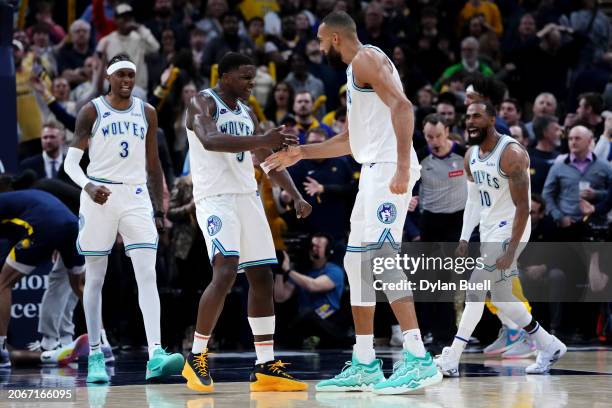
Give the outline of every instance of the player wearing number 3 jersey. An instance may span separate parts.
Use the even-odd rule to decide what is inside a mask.
[[[149,349],[146,380],[179,373],[184,361],[180,354],[168,354],[161,347],[159,295],[157,291],[155,266],[158,237],[157,228],[163,228],[162,194],[163,190],[163,175],[157,151],[157,117],[154,107],[131,95],[135,79],[136,67],[127,56],[119,54],[111,60],[106,71],[110,87],[109,93],[91,101],[78,114],[74,141],[65,159],[65,171],[82,189],[79,213],[79,233],[76,244],[79,253],[85,256],[86,274],[83,302],[90,344],[90,351],[87,382],[108,382],[109,378],[105,370],[103,354],[100,349],[101,311],[101,293],[107,266],[107,256],[111,251],[118,233],[122,236],[126,253],[131,258],[138,287],[139,303],[142,312]],[[90,163],[85,174],[78,165],[86,147],[89,148]],[[150,198],[147,182],[152,190]]]

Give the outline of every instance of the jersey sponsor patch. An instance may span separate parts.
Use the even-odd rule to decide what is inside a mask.
[[[222,227],[222,223],[221,219],[217,216],[215,215],[211,215],[207,220],[207,229],[210,236],[213,236],[219,232]]]
[[[392,203],[387,202],[380,205],[377,210],[377,217],[382,223],[389,224],[393,223],[395,221],[397,214],[396,206]]]
[[[449,171],[448,173],[448,177],[451,178],[462,176],[464,174],[464,170],[462,169],[460,169],[458,170]]]

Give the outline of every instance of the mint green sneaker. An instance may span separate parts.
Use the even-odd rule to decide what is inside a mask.
[[[101,351],[96,353],[89,355],[88,360],[88,373],[87,377],[86,382],[91,383],[109,383],[109,377],[106,371],[106,368],[104,355]]]
[[[172,375],[179,375],[184,364],[184,357],[178,353],[167,353],[163,348],[159,348],[154,351],[153,356],[147,363],[146,380],[167,378]]]
[[[330,379],[319,382],[316,386],[316,391],[321,392],[365,391],[371,391],[374,385],[385,380],[382,370],[382,361],[378,359],[373,360],[370,364],[366,365],[359,362],[353,354],[352,361],[348,362],[339,374]]]
[[[377,394],[386,394],[384,395],[417,393],[423,388],[437,383],[441,381],[443,377],[437,368],[429,352],[422,358],[415,357],[409,351],[403,350],[403,359],[395,363],[393,369],[393,374],[385,381],[377,383],[374,387],[373,392]]]

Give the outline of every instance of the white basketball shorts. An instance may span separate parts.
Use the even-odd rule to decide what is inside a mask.
[[[239,256],[239,270],[249,267],[277,263],[276,255],[272,236],[260,197],[256,192],[245,194],[227,194],[205,197],[196,202],[196,218],[205,238],[209,257],[212,263],[215,256],[220,253],[225,257],[230,256]]]
[[[104,205],[96,204],[85,191],[81,191],[79,215],[79,233],[77,241],[77,248],[80,254],[87,256],[102,256],[110,254],[119,232],[123,240],[126,253],[133,249],[142,248],[157,249],[158,235],[153,216],[153,209],[146,185],[134,185],[98,183],[108,188],[112,192]]]

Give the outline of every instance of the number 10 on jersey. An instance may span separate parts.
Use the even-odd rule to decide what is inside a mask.
[[[480,191],[481,206],[491,207],[491,201],[489,193],[486,191]]]

